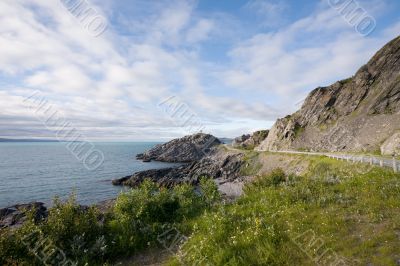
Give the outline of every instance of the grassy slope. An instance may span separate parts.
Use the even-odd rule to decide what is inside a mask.
[[[293,176],[285,177],[286,181],[275,185],[271,180],[280,180],[273,176],[260,177],[254,184],[247,187],[246,194],[233,204],[222,206],[216,211],[207,213],[193,222],[193,234],[184,246],[181,258],[188,266],[200,261],[200,265],[262,265],[315,265],[316,260],[321,264],[327,264],[328,259],[326,251],[338,260],[342,260],[348,265],[396,265],[400,257],[400,175],[385,169],[373,168],[360,164],[354,165],[325,158],[311,157],[302,157],[309,162],[309,170],[303,177]],[[315,237],[316,242],[306,238],[307,234]],[[177,258],[169,263],[177,265]]]

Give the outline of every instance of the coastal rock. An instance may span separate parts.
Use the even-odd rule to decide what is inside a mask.
[[[47,209],[42,202],[34,202],[26,204],[20,204],[0,209],[0,228],[9,227],[18,227],[22,225],[26,221],[27,217],[26,218],[26,213],[33,210],[35,220],[38,221],[46,218],[48,214]]]
[[[259,130],[261,131],[257,131],[250,135],[250,134],[243,135],[234,139],[233,143],[232,141],[232,146],[236,148],[252,149],[257,146],[268,136],[269,130]]]
[[[187,165],[176,167],[160,169],[156,169],[138,172],[131,176],[127,176],[119,179],[113,180],[113,185],[124,185],[133,187],[137,186],[146,179],[149,179],[165,187],[171,187],[181,183],[197,184],[201,176],[207,176],[213,178],[219,178],[225,180],[233,180],[240,176],[240,170],[243,163],[242,159],[244,155],[241,153],[231,153],[221,150],[223,149],[213,149],[209,154],[209,155],[197,161]]]
[[[261,150],[298,150],[321,151],[340,151],[373,152],[380,149],[383,143],[400,130],[400,37],[397,37],[378,51],[368,63],[359,69],[353,77],[335,83],[330,86],[317,88],[310,93],[299,111],[282,119],[278,119],[270,131],[267,137],[256,149]],[[381,150],[387,154],[387,144]]]
[[[166,143],[157,145],[153,148],[146,152],[142,154],[138,154],[136,158],[145,162],[148,162],[152,160],[164,162],[184,163],[188,163],[196,161],[200,159],[213,147],[217,145],[221,144],[220,140],[210,134],[198,133],[197,134],[186,136],[185,137],[172,140]]]
[[[389,138],[382,144],[381,149],[381,153],[384,155],[390,155],[399,156],[400,154],[400,133],[398,132],[397,132]]]

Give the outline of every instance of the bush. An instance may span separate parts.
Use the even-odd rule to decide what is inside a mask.
[[[75,195],[72,195],[67,201],[63,203],[57,197],[54,201],[54,205],[49,211],[49,215],[46,222],[40,228],[44,234],[52,243],[63,251],[67,257],[83,263],[101,260],[105,255],[107,246],[105,242],[103,226],[99,220],[100,215],[96,208],[92,207],[84,207],[77,204]]]
[[[139,187],[121,194],[118,198],[114,208],[113,217],[108,224],[109,230],[112,237],[113,245],[115,252],[112,253],[117,253],[123,250],[126,254],[135,252],[146,247],[160,244],[156,238],[168,228],[172,228],[177,226],[183,222],[199,215],[207,208],[215,203],[219,198],[219,194],[215,184],[212,180],[205,179],[201,179],[201,186],[202,194],[196,193],[194,187],[187,184],[182,184],[170,189],[160,187],[154,183],[148,180],[144,181]]]
[[[93,208],[84,208],[76,203],[74,194],[72,195],[67,202],[63,203],[57,197],[54,201],[54,206],[49,209],[49,217],[44,221],[35,221],[33,211],[27,214],[27,222],[20,228],[12,232],[4,229],[0,232],[0,265],[61,265],[68,261],[82,265],[91,262],[98,262],[103,260],[106,250],[106,246],[103,234],[102,226],[99,222],[98,212]]]
[[[159,187],[150,181],[146,180],[140,187],[121,194],[117,199],[114,209],[112,219],[108,222],[109,236],[113,244],[113,253],[117,253],[128,254],[133,253],[157,242],[157,236],[162,230],[164,223],[173,223],[180,220],[179,213],[180,206],[179,199],[171,192],[168,189]]]
[[[20,230],[13,232],[6,229],[0,229],[0,265],[20,265],[24,266],[33,265],[39,265],[39,263],[34,256],[22,242],[23,235]]]
[[[212,207],[214,204],[219,202],[221,198],[218,188],[216,184],[213,180],[213,179],[205,177],[201,177],[203,178],[200,178],[200,185],[202,200],[206,203],[207,207]]]

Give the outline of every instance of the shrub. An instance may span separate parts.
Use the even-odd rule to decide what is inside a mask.
[[[202,198],[208,207],[210,207],[219,202],[221,198],[218,188],[216,184],[213,179],[205,177],[200,178],[200,186]]]
[[[76,203],[75,197],[73,194],[67,202],[63,203],[57,197],[54,201],[54,206],[49,209],[49,217],[44,221],[35,221],[34,215],[33,211],[27,213],[27,220],[22,227],[14,231],[2,230],[0,233],[0,265],[43,265],[43,263],[49,265],[59,264],[68,260],[82,265],[89,262],[103,261],[106,250],[106,244],[103,235],[102,225],[99,223],[97,211],[93,208],[84,208]]]
[[[204,209],[214,204],[219,198],[219,194],[215,184],[212,180],[202,179],[200,187],[202,191],[201,195],[195,192],[194,187],[187,184],[182,184],[170,189],[160,187],[154,183],[148,180],[144,181],[139,187],[131,190],[120,195],[117,200],[114,208],[113,217],[108,223],[111,239],[114,244],[114,253],[123,250],[127,253],[131,253],[144,248],[150,245],[155,245],[159,244],[157,237],[165,231],[165,228],[171,228],[176,226],[186,220],[201,214]]]
[[[0,265],[20,265],[24,266],[33,265],[39,265],[35,257],[22,242],[23,235],[21,231],[19,230],[12,232],[6,229],[0,229]]]
[[[75,195],[74,194],[65,202],[61,202],[57,197],[54,201],[54,205],[49,211],[49,215],[46,222],[42,225],[40,227],[44,234],[54,245],[62,250],[68,258],[73,259],[78,262],[86,262],[100,260],[105,256],[107,246],[104,239],[104,233],[103,226],[99,220],[99,214],[96,208],[92,207],[84,207],[77,204]]]

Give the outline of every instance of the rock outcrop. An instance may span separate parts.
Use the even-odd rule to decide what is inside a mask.
[[[390,148],[400,144],[397,137],[392,137],[400,128],[400,37],[397,37],[385,46],[365,65],[351,78],[337,82],[330,86],[317,88],[310,93],[299,111],[289,116],[278,120],[271,129],[267,137],[256,149],[261,150],[303,150],[326,151],[362,151],[373,152],[381,150],[385,154],[391,153],[393,149],[381,147],[382,143],[390,143]]]
[[[236,148],[252,149],[260,144],[268,135],[269,131],[267,130],[259,130],[250,135],[251,134],[246,134],[236,138],[234,140],[231,145]]]
[[[26,204],[20,204],[5,208],[0,209],[0,228],[9,227],[18,227],[22,225],[26,221],[27,217],[26,215],[28,211],[33,211],[34,219],[38,221],[47,217],[48,213],[47,209],[44,205],[44,203],[38,202],[33,202]]]
[[[228,152],[222,149],[213,148],[208,155],[198,161],[183,166],[160,169],[156,169],[138,172],[130,176],[127,176],[119,179],[113,180],[113,185],[124,185],[133,187],[137,186],[146,179],[149,179],[163,186],[170,187],[185,182],[185,183],[196,184],[199,182],[200,177],[204,176],[226,180],[235,180],[240,174],[240,169],[243,163],[242,159],[243,155],[242,153]]]
[[[396,156],[400,155],[400,132],[398,132],[394,134],[384,142],[381,146],[381,153],[387,155],[392,155]]]
[[[217,145],[221,144],[220,140],[210,134],[199,133],[192,135],[181,138],[175,139],[163,144],[158,145],[143,154],[139,154],[135,157],[138,159],[147,162],[152,160],[164,162],[184,163],[188,163],[193,162],[199,160],[213,147]]]

